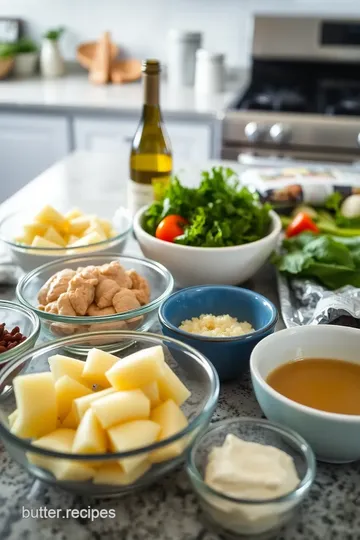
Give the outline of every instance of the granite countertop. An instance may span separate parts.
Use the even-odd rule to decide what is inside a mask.
[[[72,70],[66,76],[56,79],[43,79],[38,76],[26,79],[12,78],[0,81],[0,109],[17,109],[73,112],[77,111],[130,114],[138,114],[143,98],[142,86],[140,82],[121,85],[112,84],[101,86],[92,85],[88,80],[86,73]],[[172,88],[163,80],[161,87],[161,107],[165,116],[188,115],[193,115],[200,118],[215,116],[225,110],[239,93],[246,80],[246,71],[242,70],[231,75],[223,93],[209,96],[197,95],[192,88]]]
[[[207,530],[203,524],[200,510],[184,471],[178,469],[144,491],[120,499],[82,499],[36,482],[9,457],[0,444],[0,540],[86,540],[90,539],[131,540],[218,540],[218,536]],[[333,465],[318,463],[317,476],[309,496],[304,502],[297,521],[277,540],[360,540],[360,471],[359,464]],[[122,165],[114,159],[109,165],[108,157],[79,153],[49,170],[22,191],[0,207],[0,214],[19,205],[36,192],[49,202],[57,201],[57,196],[67,193],[67,182],[72,185],[75,178],[82,177],[80,171],[93,170],[87,179],[87,186],[95,192],[96,170],[101,171],[102,175],[97,177],[108,187],[107,194],[121,193],[117,183]],[[262,416],[252,391],[249,376],[242,380],[222,385],[218,405],[212,421],[235,416]],[[84,508],[115,510],[115,517],[103,519],[65,518],[46,519],[22,517],[22,509],[36,509],[44,506],[55,509]],[[266,267],[246,285],[260,292],[277,304],[276,280],[272,268]],[[10,299],[15,295],[12,287],[0,287],[0,297]],[[132,238],[125,252],[129,254],[139,254],[139,248]]]

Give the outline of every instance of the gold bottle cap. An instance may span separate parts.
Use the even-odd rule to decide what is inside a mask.
[[[158,60],[152,59],[147,59],[143,61],[142,66],[142,72],[148,74],[159,74],[161,70],[160,62]]]

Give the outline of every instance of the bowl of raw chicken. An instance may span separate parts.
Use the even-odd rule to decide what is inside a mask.
[[[172,276],[166,268],[160,264],[150,260],[127,256],[120,256],[114,253],[106,255],[75,257],[71,257],[46,264],[24,275],[18,284],[16,292],[19,302],[34,311],[41,320],[43,337],[48,341],[69,336],[97,331],[129,330],[142,332],[150,329],[156,320],[159,306],[172,292],[174,284]],[[114,342],[112,337],[104,337],[100,348],[109,352],[116,352],[125,347],[124,342]],[[71,349],[78,354],[86,354],[92,345],[83,341]]]

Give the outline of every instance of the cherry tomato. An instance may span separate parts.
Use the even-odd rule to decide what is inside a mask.
[[[317,234],[320,232],[318,227],[306,212],[300,212],[294,217],[293,221],[289,225],[286,230],[286,236],[289,237],[295,236],[305,231],[311,231]]]
[[[156,230],[155,236],[159,239],[165,241],[169,242],[173,242],[175,238],[183,234],[184,229],[188,222],[186,219],[181,216],[177,215],[168,215],[160,222]]]

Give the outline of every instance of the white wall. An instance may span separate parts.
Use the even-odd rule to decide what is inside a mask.
[[[360,0],[0,0],[0,16],[17,16],[27,21],[30,34],[38,39],[44,31],[50,27],[61,25],[66,26],[67,32],[62,41],[62,47],[67,59],[74,59],[76,45],[80,42],[97,38],[102,31],[108,30],[112,32],[114,40],[139,58],[157,57],[166,62],[166,35],[169,28],[173,27],[182,29],[199,30],[204,33],[205,47],[226,53],[229,65],[246,65],[250,48],[252,29],[252,14],[258,12],[336,14],[343,16],[356,16],[360,18]]]

